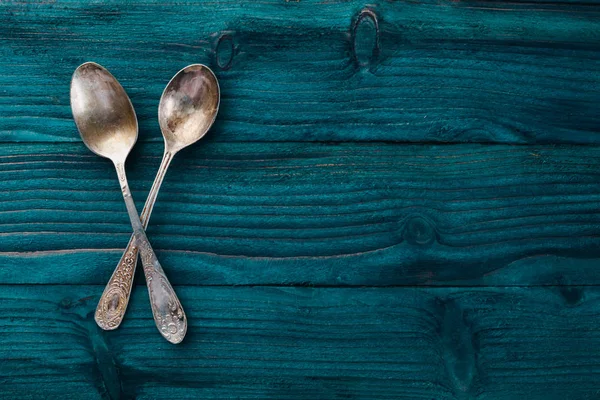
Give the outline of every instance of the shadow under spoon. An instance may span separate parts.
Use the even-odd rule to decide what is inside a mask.
[[[128,96],[117,80],[103,67],[95,63],[88,62],[78,67],[72,77],[70,93],[72,113],[80,135],[86,146],[94,153],[111,160],[115,166],[130,220],[134,233],[134,241],[140,250],[144,269],[148,271],[146,276],[151,278],[148,284],[155,322],[160,333],[171,343],[181,343],[187,331],[187,320],[181,304],[163,271],[147,238],[131,195],[126,176],[124,167],[127,156],[137,141],[138,127],[136,115]]]

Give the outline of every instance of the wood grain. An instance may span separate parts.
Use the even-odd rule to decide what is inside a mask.
[[[596,325],[600,314],[600,293],[597,287],[496,288],[492,289],[330,288],[233,288],[179,287],[178,291],[192,323],[186,341],[175,347],[156,334],[144,289],[135,291],[128,315],[120,331],[103,332],[94,324],[93,313],[101,286],[66,286],[20,287],[4,285],[0,287],[0,334],[2,338],[0,372],[3,397],[24,399],[55,398],[91,399],[96,398],[184,398],[297,399],[312,398],[335,399],[488,399],[591,399],[597,397],[600,374],[600,335]]]
[[[361,2],[354,0],[164,2],[8,0],[0,4],[0,399],[258,399],[589,400],[599,398],[600,366],[600,145],[600,6],[592,0]],[[159,96],[171,76],[186,64],[202,62],[216,70],[223,97],[218,121],[205,140],[177,157],[162,188],[148,234],[192,324],[183,345],[171,346],[155,330],[145,287],[137,286],[121,330],[102,332],[92,320],[98,299],[131,233],[111,165],[88,152],[80,142],[69,111],[68,86],[74,67],[90,59],[111,70],[131,96],[140,121],[140,141],[127,168],[139,210],[160,162],[162,147],[156,116]]]
[[[595,2],[523,1],[453,1],[383,2],[367,7],[360,1],[295,2],[267,1],[168,2],[152,0],[142,2],[50,1],[1,1],[0,5],[0,141],[77,141],[69,109],[68,86],[72,72],[82,61],[95,60],[113,72],[129,93],[140,117],[141,140],[162,141],[155,118],[159,97],[170,76],[187,64],[201,62],[215,68],[221,83],[222,101],[218,122],[212,134],[217,141],[398,141],[405,142],[600,143],[598,101],[600,90],[600,12]]]
[[[598,284],[600,277],[597,267],[600,257],[600,148],[576,146],[526,146],[350,144],[259,143],[255,144],[201,143],[176,157],[160,194],[147,234],[173,284],[236,285],[442,285],[505,285]],[[102,284],[106,283],[128,240],[131,230],[110,163],[89,153],[82,144],[20,145],[0,149],[0,282],[8,283]],[[140,211],[161,159],[162,145],[147,144],[137,148],[128,167],[131,186]]]

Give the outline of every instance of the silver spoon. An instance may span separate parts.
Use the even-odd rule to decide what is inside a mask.
[[[220,99],[220,91],[217,79],[211,70],[203,65],[195,64],[186,67],[177,73],[167,85],[160,100],[158,117],[165,144],[164,155],[140,218],[145,230],[161,185],[171,160],[178,151],[194,143],[203,137],[212,125],[217,115]],[[133,234],[128,245],[102,295],[96,310],[95,319],[98,325],[105,330],[116,329],[123,320],[130,296],[137,262],[138,249]],[[153,280],[151,272],[144,267],[147,283]]]
[[[97,64],[89,62],[78,67],[72,76],[70,95],[73,116],[83,142],[93,152],[112,161],[115,166],[135,237],[134,241],[141,251],[142,262],[146,273],[155,322],[161,334],[170,342],[177,343],[182,342],[187,330],[187,320],[181,304],[163,271],[147,238],[133,201],[126,177],[124,164],[129,153],[136,142],[138,133],[137,119],[132,105],[125,91],[115,78],[104,68]]]

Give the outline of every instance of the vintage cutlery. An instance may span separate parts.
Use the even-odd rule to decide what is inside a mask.
[[[136,142],[138,134],[138,128],[136,115],[128,96],[116,79],[103,67],[95,63],[87,62],[78,67],[72,77],[70,93],[72,113],[82,140],[91,151],[112,161],[115,166],[135,237],[134,242],[141,252],[142,263],[144,268],[155,322],[161,334],[172,343],[182,342],[187,330],[187,320],[181,304],[163,271],[147,238],[133,201],[126,177],[124,164],[129,153]],[[118,291],[123,289],[113,285],[113,290]]]
[[[218,111],[220,99],[220,91],[217,78],[207,66],[195,64],[186,67],[177,73],[166,86],[161,97],[158,114],[160,127],[164,138],[165,148],[163,158],[140,218],[145,230],[163,180],[170,163],[176,153],[180,150],[194,143],[203,137],[214,122]],[[103,293],[96,310],[95,319],[99,326],[106,330],[117,329],[124,317],[132,287],[137,262],[138,248],[132,235],[128,245],[112,276]]]

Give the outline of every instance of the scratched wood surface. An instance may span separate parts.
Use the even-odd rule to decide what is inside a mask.
[[[135,399],[174,398],[331,399],[584,400],[600,398],[600,269],[600,4],[595,1],[422,1],[418,2],[294,1],[129,2],[117,1],[6,1],[0,2],[0,399]],[[93,322],[93,309],[131,231],[112,167],[81,145],[70,115],[68,85],[73,69],[90,59],[113,71],[131,97],[140,121],[140,142],[128,163],[128,176],[140,210],[163,151],[156,116],[161,89],[175,72],[189,63],[205,63],[215,70],[222,88],[221,114],[208,137],[173,161],[147,232],[187,311],[191,327],[184,343],[172,347],[155,330],[141,273],[122,329],[103,333]]]
[[[452,284],[470,285],[587,284],[600,282],[600,148],[576,146],[556,148],[551,146],[426,145],[265,143],[202,143],[181,154],[175,161],[162,188],[148,234],[177,285],[192,282],[208,285],[257,284],[363,285]],[[101,284],[108,280],[131,230],[111,163],[88,152],[82,144],[22,144],[0,152],[0,235],[2,242],[0,280],[16,284],[41,283]],[[129,175],[140,210],[161,159],[162,145],[146,143],[133,153]],[[65,265],[65,272],[56,275],[56,265]]]
[[[0,114],[6,114],[0,129],[0,140],[76,141],[68,101],[68,83],[73,70],[83,61],[94,60],[110,69],[129,93],[140,117],[141,139],[161,141],[156,122],[157,102],[170,76],[187,64],[201,62],[215,68],[223,91],[216,141],[305,141],[358,140],[531,143],[536,142],[600,143],[598,101],[600,90],[600,9],[591,1],[566,2],[553,0],[540,2],[468,1],[379,2],[368,8],[360,1],[267,1],[255,2],[217,1],[193,3],[154,1],[132,2],[63,1],[59,2],[1,1],[0,6],[1,46],[0,61]]]
[[[0,316],[2,392],[6,398],[64,398],[65,391],[73,399],[116,398],[168,398],[339,399],[356,398],[379,399],[595,399],[598,395],[600,354],[595,349],[599,343],[600,293],[597,287],[491,288],[480,289],[442,288],[362,288],[200,287],[180,286],[178,291],[192,326],[183,346],[172,346],[155,332],[146,293],[135,291],[128,317],[118,333],[105,333],[96,327],[92,317],[101,286],[0,286]]]

